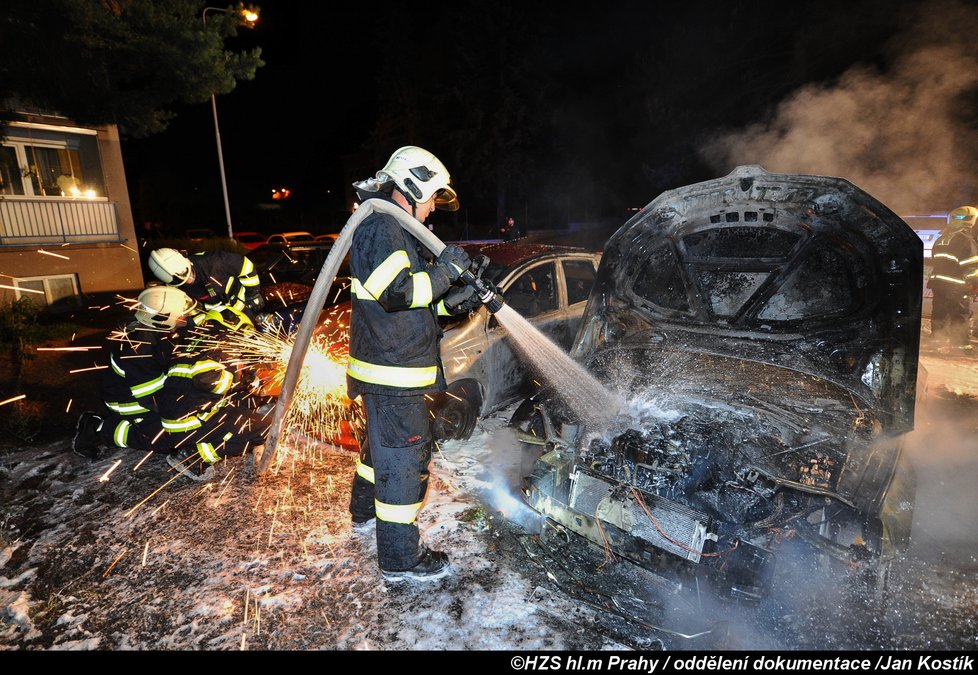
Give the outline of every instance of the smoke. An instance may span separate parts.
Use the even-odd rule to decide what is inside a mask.
[[[949,209],[978,199],[975,177],[978,172],[978,133],[975,121],[978,108],[978,55],[974,37],[978,28],[978,8],[953,0],[942,0],[914,5],[905,18],[904,28],[889,42],[889,65],[881,69],[869,66],[853,66],[833,83],[807,85],[779,104],[771,120],[712,139],[700,152],[722,174],[740,164],[759,164],[771,172],[840,176],[854,183],[899,213]]]
[[[915,431],[908,436],[905,451],[916,472],[917,486],[912,533],[912,550],[917,558],[932,560],[939,557],[971,567],[975,564],[975,547],[978,542],[978,500],[974,497],[978,480],[978,397],[948,395],[930,396],[919,404]]]

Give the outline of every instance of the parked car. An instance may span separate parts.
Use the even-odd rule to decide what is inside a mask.
[[[303,244],[312,244],[316,243],[316,239],[311,233],[303,231],[296,231],[270,235],[267,240],[268,244],[296,245]]]
[[[913,429],[920,329],[922,243],[904,221],[857,187],[839,178],[768,173],[756,166],[739,167],[726,177],[664,192],[624,225],[607,244],[572,353],[574,359],[630,404],[604,420],[585,419],[563,392],[547,390],[522,404],[513,421],[542,452],[522,485],[526,502],[565,533],[572,532],[688,589],[712,586],[720,596],[757,601],[767,593],[783,542],[801,540],[814,561],[854,571],[858,579],[879,591],[885,584],[890,563],[908,545],[914,500],[914,475],[902,452],[902,435]]]
[[[258,246],[248,254],[258,272],[263,295],[270,310],[277,309],[292,311],[292,305],[306,302],[332,246],[321,242],[314,242],[309,244],[293,245],[266,243]],[[333,286],[335,292],[330,295],[330,304],[349,300],[349,269],[346,260],[341,267]]]
[[[252,250],[256,248],[267,241],[267,237],[261,233],[246,231],[239,231],[234,233],[234,239],[242,246],[247,249]]]
[[[339,236],[339,233],[329,233],[315,236],[315,240],[319,242],[335,243]]]

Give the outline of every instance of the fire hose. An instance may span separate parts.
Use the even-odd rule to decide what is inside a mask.
[[[398,206],[378,199],[370,199],[363,203],[347,221],[330,251],[317,278],[302,314],[269,431],[265,444],[265,448],[256,468],[257,475],[263,474],[274,461],[283,426],[319,316],[341,263],[350,248],[355,230],[366,217],[376,212],[394,217],[402,228],[417,239],[436,256],[440,256],[446,245],[424,225]],[[459,278],[473,288],[481,301],[493,314],[503,306],[503,300],[492,288],[469,270],[464,270]]]

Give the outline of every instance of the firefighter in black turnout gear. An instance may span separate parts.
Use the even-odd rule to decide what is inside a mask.
[[[941,344],[948,340],[954,347],[970,348],[971,300],[975,293],[978,280],[978,248],[974,235],[974,229],[978,215],[978,208],[963,205],[949,213],[947,224],[932,249],[932,260],[933,268],[928,280],[928,286],[933,292],[931,323],[931,339]]]
[[[101,392],[105,409],[101,415],[86,411],[80,416],[72,447],[77,454],[94,459],[98,457],[100,446],[130,448],[146,452],[151,451],[167,452],[172,449],[168,435],[164,434],[159,409],[159,396],[164,387],[168,370],[172,362],[174,350],[189,317],[198,313],[196,303],[180,289],[156,285],[140,293],[134,319],[109,337],[113,342],[109,357],[109,367],[102,375]]]
[[[174,450],[167,458],[168,463],[186,477],[196,481],[210,480],[214,474],[210,467],[226,458],[243,455],[250,450],[260,454],[264,445],[264,435],[272,420],[245,406],[241,400],[247,393],[245,384],[218,344],[222,334],[235,330],[253,330],[248,326],[241,326],[232,310],[225,308],[221,311],[212,310],[203,315],[203,320],[174,353],[160,398],[162,425]]]
[[[259,279],[253,263],[247,257],[228,251],[212,251],[193,254],[188,258],[173,248],[161,248],[150,252],[149,266],[154,275],[165,284],[179,287],[202,306],[204,311],[223,311],[228,308],[244,324],[254,324],[256,315],[264,306],[259,284]],[[196,320],[203,321],[201,314]]]
[[[416,520],[426,494],[433,441],[431,419],[425,397],[446,388],[439,350],[441,332],[436,315],[466,313],[480,304],[470,287],[452,286],[471,262],[461,247],[449,245],[436,261],[392,217],[375,212],[359,223],[351,247],[352,298],[348,392],[351,399],[362,396],[366,416],[367,438],[363,443],[352,490],[350,510],[355,529],[361,530],[375,519],[379,563],[385,580],[434,579],[451,572],[447,554],[429,549],[421,541]],[[422,223],[434,209],[456,210],[459,205],[446,168],[431,152],[410,145],[396,151],[375,178],[353,184],[361,200],[380,199],[395,203]]]

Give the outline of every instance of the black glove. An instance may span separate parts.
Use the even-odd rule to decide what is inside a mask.
[[[481,301],[474,288],[468,284],[461,286],[452,286],[444,298],[445,308],[453,315],[462,315],[467,314],[476,309],[481,305]]]
[[[480,254],[471,259],[470,270],[473,275],[477,278],[481,278],[483,273],[490,262],[489,258],[485,255]]]
[[[447,245],[438,258],[438,262],[444,266],[448,274],[450,282],[458,279],[462,272],[468,269],[471,263],[470,258],[462,248],[453,244]]]

